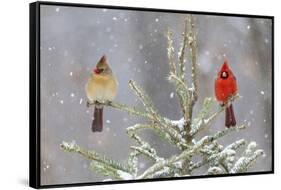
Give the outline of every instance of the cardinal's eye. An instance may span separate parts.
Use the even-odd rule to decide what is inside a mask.
[[[225,79],[226,78],[228,77],[228,73],[224,71],[221,73],[221,78]]]

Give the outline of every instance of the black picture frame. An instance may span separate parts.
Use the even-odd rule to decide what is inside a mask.
[[[29,185],[34,188],[48,188],[61,187],[84,186],[92,185],[113,184],[144,182],[174,180],[178,180],[200,178],[227,177],[250,175],[267,174],[274,174],[274,16],[239,14],[227,13],[205,12],[197,11],[175,10],[133,7],[126,7],[103,5],[97,5],[73,3],[54,2],[38,1],[39,2],[30,3],[29,14],[29,22],[30,56],[30,70],[29,83],[30,87],[29,92],[29,106],[30,110],[29,115],[29,123],[30,121],[29,130]],[[40,5],[66,6],[75,7],[102,8],[122,10],[144,11],[174,13],[186,13],[206,15],[228,16],[254,18],[264,18],[272,20],[272,76],[271,80],[272,82],[272,133],[272,171],[267,171],[253,172],[234,174],[226,174],[207,176],[192,176],[186,177],[166,178],[148,179],[134,180],[112,181],[81,183],[65,184],[60,184],[42,185],[40,181],[40,174],[41,170],[40,163],[41,159],[40,150],[40,99],[40,29]]]

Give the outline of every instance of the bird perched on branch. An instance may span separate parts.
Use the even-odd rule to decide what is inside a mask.
[[[226,106],[225,113],[225,126],[229,128],[231,126],[236,126],[236,121],[233,109],[233,106],[231,102],[229,102],[229,99],[237,94],[238,91],[236,78],[233,73],[229,66],[227,61],[225,60],[219,72],[215,81],[215,93],[216,99],[224,105]]]
[[[117,89],[118,83],[112,71],[107,62],[106,56],[104,55],[103,55],[96,65],[96,66],[93,70],[86,84],[85,88],[86,94],[90,102],[91,103],[95,103],[94,115],[92,123],[92,131],[95,132],[101,132],[103,128],[103,106],[98,104],[103,102],[112,101],[115,97],[117,93]]]

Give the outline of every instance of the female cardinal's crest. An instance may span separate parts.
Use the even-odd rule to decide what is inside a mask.
[[[108,72],[110,71],[109,64],[108,66],[107,60],[105,55],[103,55],[100,59],[96,65],[96,66],[93,71],[95,74],[99,74],[105,72],[105,71]]]
[[[103,55],[99,61],[97,65],[97,67],[104,66],[102,67],[108,66],[107,61],[107,59],[105,55]]]

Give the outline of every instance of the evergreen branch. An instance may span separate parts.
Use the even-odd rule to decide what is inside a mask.
[[[157,161],[163,159],[161,158],[157,155],[157,154],[155,149],[150,146],[150,144],[144,141],[135,133],[131,130],[127,130],[128,135],[132,138],[136,140],[136,142],[140,145],[139,147],[133,146],[131,146],[131,150],[132,149],[149,157],[153,159],[151,160]]]
[[[168,77],[168,79],[175,87],[176,93],[179,100],[179,104],[180,104],[183,115],[185,119],[185,120],[189,119],[188,110],[188,99],[189,101],[188,93],[188,89],[186,84],[175,74],[171,72],[170,73]]]
[[[257,158],[263,155],[264,155],[264,151],[260,149],[258,150],[256,150],[253,154],[253,155],[248,157],[244,157],[244,156],[239,159],[238,160],[230,171],[230,173],[238,173],[245,172],[247,171],[249,167],[251,167],[253,163],[257,160]]]
[[[101,105],[111,107],[117,109],[121,111],[126,112],[131,115],[133,115],[143,117],[150,120],[154,118],[149,114],[143,110],[137,109],[138,108],[128,106],[128,105],[115,102],[111,101],[101,102],[96,101],[96,102],[89,103],[86,105],[90,106],[97,105]]]
[[[134,90],[135,93],[139,98],[142,102],[148,113],[152,115],[154,121],[160,126],[161,126],[160,129],[169,134],[172,138],[176,145],[179,146],[180,144],[184,144],[184,140],[178,131],[171,127],[171,123],[167,118],[161,117],[160,113],[159,115],[151,100],[136,83],[132,80],[130,80],[129,83],[130,87]]]
[[[179,76],[182,81],[185,82],[185,61],[184,57],[185,59],[185,54],[186,48],[188,44],[188,21],[186,18],[184,26],[183,41],[182,45],[180,49],[180,52],[178,53],[179,57]]]
[[[199,113],[196,118],[194,118],[192,122],[191,127],[190,135],[192,136],[204,125],[210,120],[212,119],[206,117],[208,116],[208,115],[214,102],[214,99],[209,97],[205,98],[203,103],[203,107]]]
[[[197,66],[198,68],[197,59],[197,41],[195,33],[195,29],[194,18],[192,15],[189,15],[188,20],[189,28],[188,37],[187,37],[190,48],[191,63],[192,65],[191,69],[192,75],[191,73],[192,81],[192,92],[191,101],[191,105],[194,105],[198,98],[198,81]]]
[[[128,165],[130,172],[134,177],[134,179],[137,175],[138,169],[138,157],[140,154],[140,152],[138,151],[133,151],[131,152],[130,153],[128,159]]]
[[[159,157],[160,156],[157,156],[155,149],[154,149],[150,147],[148,148],[144,146],[131,146],[130,148],[146,156],[151,159],[155,162],[157,162],[161,160],[165,160],[164,159]]]
[[[126,129],[128,134],[131,133],[135,133],[140,130],[145,129],[152,129],[156,134],[162,138],[167,139],[170,144],[174,144],[172,137],[168,134],[166,133],[162,130],[156,125],[150,124],[152,125],[146,124],[136,124],[136,125],[129,127]]]
[[[176,76],[177,74],[177,70],[174,60],[174,50],[172,36],[172,32],[170,30],[169,28],[166,37],[167,35],[167,51],[169,64],[171,72],[175,74]]]
[[[141,179],[145,178],[153,173],[158,171],[162,169],[164,166],[168,166],[174,163],[175,162],[189,158],[201,149],[203,146],[220,138],[235,130],[237,130],[244,129],[245,127],[243,124],[242,126],[235,128],[237,129],[231,128],[227,128],[214,134],[213,136],[206,136],[204,137],[200,140],[190,149],[188,149],[184,151],[180,154],[176,156],[171,157],[170,159],[159,162],[153,165],[149,168],[141,175],[136,178]]]
[[[184,94],[185,92],[187,97],[188,93],[188,88],[186,84],[175,74],[171,72],[168,77],[168,80],[173,83],[175,84],[176,88],[181,89]]]
[[[84,149],[79,146],[74,142],[70,143],[64,142],[60,145],[61,147],[61,148],[68,152],[74,152],[79,154],[87,159],[97,162],[97,163],[111,167],[113,169],[117,170],[121,170],[129,173],[130,171],[127,166],[124,166],[118,162],[115,161],[107,158],[104,156],[97,153],[93,151],[88,151]]]
[[[212,153],[205,159],[196,163],[191,166],[190,165],[190,170],[192,171],[203,166],[204,165],[208,163],[213,166],[218,166],[219,164],[223,164],[225,169],[228,171],[230,170],[230,165],[227,164],[233,164],[228,162],[231,162],[235,160],[230,159],[225,163],[221,162],[224,161],[227,157],[231,156],[235,156],[232,154],[235,154],[235,150],[245,145],[246,143],[247,142],[243,139],[239,139],[241,140],[236,141],[228,146],[220,152],[216,153]]]
[[[90,168],[94,171],[104,176],[110,176],[112,178],[119,180],[127,180],[135,178],[128,172],[121,170],[119,170],[115,168],[111,165],[103,163],[102,162],[92,161],[90,165]]]
[[[235,131],[239,131],[246,128],[246,126],[244,125],[240,125],[242,126],[234,127],[226,128],[223,130],[218,132],[214,135],[211,137],[215,140],[224,136],[230,133],[231,132]]]
[[[217,111],[207,118],[205,117],[199,116],[197,119],[197,124],[194,123],[189,134],[191,135],[189,136],[193,136],[195,135],[200,131],[206,128],[218,115],[224,111],[230,102],[232,102],[241,97],[239,94],[237,94],[231,97],[230,96],[228,103],[225,104],[221,106],[220,107]],[[209,100],[211,101],[207,102],[206,107],[208,104],[212,104],[212,99]],[[203,112],[205,108],[206,109],[207,108],[203,106],[203,110],[202,110]],[[206,116],[206,114],[205,114],[202,116]],[[208,109],[210,109],[209,107]]]
[[[195,145],[192,148],[188,150],[183,151],[182,153],[176,156],[172,156],[172,157],[166,160],[161,161],[156,163],[150,167],[139,176],[138,175],[137,179],[144,179],[156,172],[163,169],[164,167],[169,166],[170,166],[176,162],[184,159],[189,158],[195,153],[203,146],[212,140],[213,139],[207,136],[205,137],[204,137]]]
[[[154,118],[154,119],[158,119],[156,118],[158,114],[151,100],[144,92],[136,83],[135,81],[131,80],[129,81],[129,85],[131,88],[139,98],[143,104],[147,112],[151,114]]]

